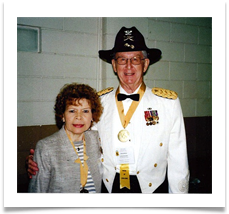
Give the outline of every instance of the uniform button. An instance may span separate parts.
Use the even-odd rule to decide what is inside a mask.
[[[110,182],[108,181],[110,180],[106,179],[107,182]]]
[[[154,167],[157,167],[157,163],[156,164],[155,162]]]
[[[149,187],[153,186],[152,185],[152,183],[149,183]]]
[[[141,172],[137,171],[137,175],[138,174]]]
[[[101,161],[104,162],[104,159],[102,157]]]
[[[163,145],[163,143],[160,143],[160,147],[164,146]]]

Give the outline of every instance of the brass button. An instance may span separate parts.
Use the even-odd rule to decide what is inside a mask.
[[[137,171],[137,174],[139,174],[139,171]]]
[[[152,183],[149,183],[149,187],[153,186],[152,185]]]
[[[106,179],[107,182],[110,182],[108,181],[110,180]]]
[[[116,171],[116,167],[114,167],[115,169]]]
[[[155,162],[154,167],[157,167],[157,163],[156,164]]]
[[[102,157],[101,161],[104,162],[104,159]]]
[[[163,145],[163,143],[160,143],[160,147],[164,146]]]

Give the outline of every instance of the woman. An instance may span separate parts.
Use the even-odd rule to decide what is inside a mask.
[[[98,132],[96,131],[91,131],[90,128],[94,122],[98,122],[102,112],[102,106],[99,97],[94,89],[87,85],[74,83],[63,86],[56,98],[55,109],[56,126],[61,130],[46,138],[41,140],[37,143],[34,156],[34,160],[39,164],[39,172],[31,180],[29,186],[29,192],[41,192],[56,193],[58,192],[67,193],[71,192],[76,193],[86,193],[101,192],[101,184],[102,180],[101,169],[102,165],[100,159],[102,148],[101,150]]]

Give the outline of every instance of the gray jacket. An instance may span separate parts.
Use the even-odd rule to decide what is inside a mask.
[[[30,182],[28,192],[66,193],[79,193],[80,189],[80,164],[73,162],[78,158],[69,140],[63,126],[59,131],[48,137],[39,141],[36,146],[34,157],[35,163],[36,161],[39,167],[39,172],[34,176],[32,178]],[[101,157],[99,136],[97,131],[86,131],[85,134],[86,148],[87,154],[89,157],[87,161],[95,186],[97,194],[101,192],[101,183],[102,181],[100,155]]]

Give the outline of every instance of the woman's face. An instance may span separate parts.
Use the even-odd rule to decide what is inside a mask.
[[[83,99],[77,100],[76,101],[75,105],[68,105],[67,104],[66,109],[63,115],[63,120],[65,123],[65,129],[70,136],[73,141],[78,141],[82,140],[83,136],[83,133],[90,128],[92,119],[92,115],[91,106],[89,100],[88,100],[84,98]]]

